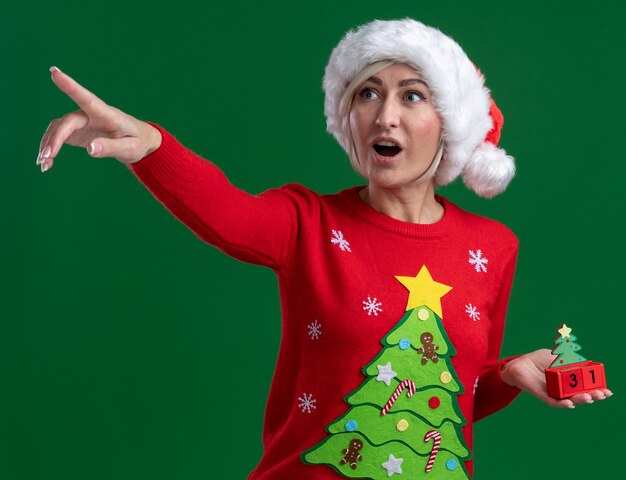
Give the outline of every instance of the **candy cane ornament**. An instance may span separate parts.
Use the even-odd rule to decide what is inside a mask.
[[[416,390],[416,385],[411,379],[407,379],[402,381],[392,394],[389,400],[383,408],[382,407],[381,414],[383,416],[387,414],[402,392],[405,388],[409,388],[408,389],[407,397],[412,397]]]
[[[425,469],[426,473],[431,471],[440,447],[441,441],[441,434],[436,430],[430,430],[425,434],[424,438],[424,442],[428,442],[431,439],[433,439],[433,446]]]

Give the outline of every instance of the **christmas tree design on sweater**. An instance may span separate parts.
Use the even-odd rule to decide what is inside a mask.
[[[415,277],[395,276],[410,292],[405,314],[396,325],[382,340],[383,350],[362,370],[367,379],[344,399],[351,406],[345,414],[328,425],[326,429],[329,434],[326,438],[302,454],[303,462],[310,464],[327,464],[345,477],[383,480],[396,475],[409,479],[428,478],[439,480],[470,479],[463,462],[469,459],[471,455],[462,435],[461,428],[466,422],[460,410],[457,397],[464,389],[453,368],[450,358],[456,354],[441,322],[442,315],[441,298],[453,288],[435,281],[425,265]]]

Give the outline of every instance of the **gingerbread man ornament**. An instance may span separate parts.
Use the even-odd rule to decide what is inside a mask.
[[[363,448],[363,444],[361,440],[357,439],[352,439],[348,448],[342,450],[342,453],[346,455],[340,462],[341,465],[349,463],[352,469],[356,469],[357,465],[356,461],[362,461],[362,457],[359,452]]]
[[[417,350],[417,354],[423,354],[421,364],[425,365],[429,359],[434,363],[438,363],[438,357],[435,351],[439,349],[438,345],[432,343],[433,341],[433,336],[430,332],[425,332],[420,336],[420,340],[423,346]]]

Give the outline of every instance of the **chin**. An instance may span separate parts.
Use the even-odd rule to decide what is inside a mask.
[[[413,179],[419,176],[421,172],[416,172],[415,176],[409,174],[401,169],[390,169],[373,167],[365,176],[369,182],[376,185],[376,186],[388,188],[397,188],[409,185]]]
[[[384,189],[388,189],[392,190],[409,186],[409,182],[402,181],[397,179],[385,178],[381,178],[372,177],[368,178],[369,184],[377,188]]]
[[[422,189],[429,185],[433,185],[434,179],[432,178],[426,181],[418,181],[424,172],[416,172],[415,175],[409,176],[403,175],[401,179],[394,175],[370,175],[367,177],[368,183],[376,188],[392,190],[411,188],[417,188]]]

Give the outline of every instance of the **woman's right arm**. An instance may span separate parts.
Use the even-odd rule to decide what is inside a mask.
[[[158,125],[141,121],[104,102],[56,67],[51,67],[52,81],[78,105],[79,109],[51,122],[42,138],[37,162],[44,172],[51,168],[63,144],[85,147],[91,157],[112,157],[125,164],[165,207],[200,238],[242,261],[278,268],[295,247],[299,226],[297,205],[307,205],[309,196],[304,189],[291,186],[268,190],[258,195],[251,195],[233,186],[217,166],[192,152],[177,141],[174,136]]]
[[[127,166],[153,195],[167,209],[201,239],[240,260],[278,269],[294,248],[299,227],[299,213],[315,198],[310,191],[298,185],[287,185],[281,188],[271,189],[256,195],[252,195],[232,185],[220,168],[184,146],[169,132],[159,125],[147,122],[161,133],[162,143],[158,149],[141,160]]]

